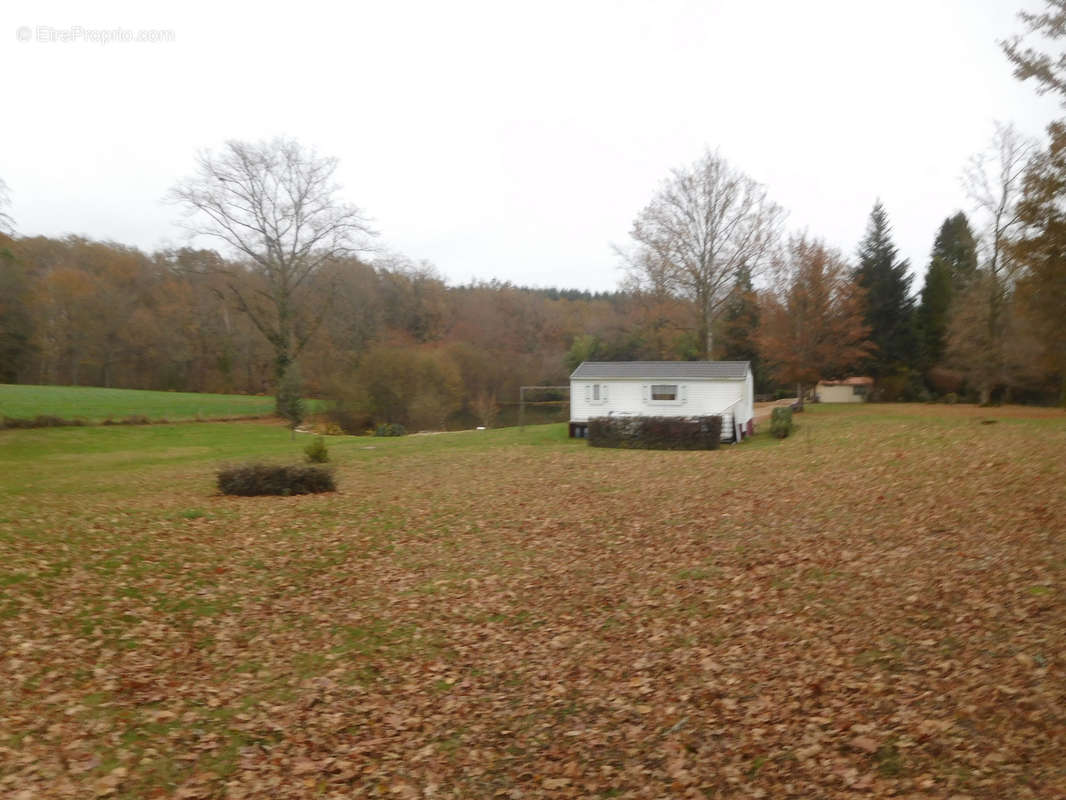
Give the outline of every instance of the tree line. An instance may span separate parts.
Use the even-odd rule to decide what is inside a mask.
[[[512,420],[520,384],[564,385],[575,358],[639,359],[684,357],[685,332],[680,306],[625,292],[592,293],[516,286],[495,280],[450,287],[430,265],[395,257],[378,257],[373,264],[354,256],[325,263],[313,282],[300,289],[288,310],[295,355],[283,372],[297,364],[305,394],[336,399],[349,413],[353,430],[385,420],[419,428],[480,424]],[[248,298],[248,306],[263,300],[264,278],[251,264],[225,259],[213,250],[180,249],[146,253],[132,247],[73,236],[63,238],[0,236],[0,382],[98,386],[203,392],[272,393],[278,385],[277,347],[260,329],[276,323],[270,317],[257,324],[238,298]]]
[[[961,211],[946,218],[935,235],[923,287],[912,296],[909,265],[897,255],[886,210],[877,203],[853,260],[806,233],[758,243],[758,258],[730,249],[721,266],[708,246],[684,279],[666,274],[670,261],[639,251],[627,253],[628,277],[618,291],[597,293],[520,287],[497,281],[449,286],[430,264],[377,254],[373,261],[349,253],[317,264],[313,278],[288,290],[282,310],[271,299],[270,274],[250,259],[225,258],[214,250],[185,248],[148,254],[132,247],[71,236],[63,238],[0,236],[0,382],[77,384],[209,392],[271,393],[290,369],[298,369],[304,393],[331,398],[348,429],[358,430],[386,420],[424,428],[511,422],[519,385],[565,383],[569,372],[583,360],[682,359],[752,360],[760,393],[809,388],[820,379],[871,374],[885,400],[919,400],[954,394],[980,399],[1054,400],[1062,392],[1062,326],[1054,286],[1062,264],[1037,222],[1056,196],[1063,145],[1060,136],[1051,152],[1028,158],[1013,184],[1017,191],[981,238]]]
[[[339,423],[353,432],[383,421],[437,428],[509,421],[520,385],[565,383],[570,370],[583,360],[750,359],[759,392],[806,391],[817,381],[865,373],[876,379],[876,395],[889,401],[952,398],[1065,402],[1066,348],[1062,311],[1066,306],[1066,222],[1062,211],[1066,180],[1066,122],[1050,125],[1046,146],[1024,138],[1009,125],[999,126],[987,151],[974,157],[963,171],[973,216],[952,210],[935,231],[921,288],[912,287],[911,265],[899,257],[886,208],[878,201],[851,258],[808,232],[786,234],[784,213],[763,187],[714,151],[670,173],[630,227],[630,243],[616,248],[626,273],[618,290],[593,293],[559,288],[525,288],[493,280],[450,287],[430,264],[384,252],[361,210],[342,200],[333,178],[338,163],[290,139],[227,143],[220,151],[200,154],[194,172],[170,191],[191,233],[218,246],[154,252],[75,236],[60,238],[19,236],[0,181],[0,382],[49,383],[267,394],[284,385],[330,399]],[[1017,39],[1003,44],[1019,78],[1066,97],[1066,67]],[[1046,15],[1021,15],[1030,32],[1053,41],[1066,34],[1066,0],[1053,0]]]

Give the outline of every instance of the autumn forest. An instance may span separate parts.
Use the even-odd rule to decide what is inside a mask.
[[[272,394],[286,381],[301,393],[325,399],[345,429],[355,432],[382,421],[438,429],[502,423],[523,385],[559,385],[581,360],[750,359],[760,395],[806,393],[820,380],[863,374],[875,378],[874,400],[1063,403],[1066,348],[1061,310],[1066,307],[1066,237],[1061,200],[1066,189],[1066,126],[1053,123],[1043,144],[1000,124],[986,149],[959,167],[972,208],[944,210],[943,220],[930,219],[929,262],[913,265],[898,257],[888,208],[875,201],[864,236],[849,253],[832,248],[813,231],[788,231],[786,211],[772,201],[772,189],[755,181],[714,150],[671,172],[633,222],[627,239],[617,247],[620,281],[602,292],[516,286],[494,280],[450,286],[430,263],[392,253],[332,178],[338,163],[295,140],[233,141],[199,155],[194,172],[175,183],[167,197],[188,228],[195,246],[149,253],[117,242],[19,235],[4,183],[0,187],[0,382]],[[1021,78],[1036,77],[1045,90],[1066,95],[1033,52],[1006,49]]]

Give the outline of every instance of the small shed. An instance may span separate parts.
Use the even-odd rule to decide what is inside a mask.
[[[688,417],[718,415],[723,416],[722,441],[735,441],[747,434],[754,415],[754,387],[750,361],[632,361],[628,362],[582,362],[570,376],[571,394],[570,437],[586,437],[588,419],[603,416],[671,416]]]
[[[850,377],[842,380],[820,381],[815,387],[815,398],[817,402],[828,403],[857,403],[866,401],[875,381],[869,377]]]

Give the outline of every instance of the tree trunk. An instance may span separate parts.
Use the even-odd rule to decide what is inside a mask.
[[[705,303],[701,302],[701,312],[699,324],[699,328],[697,332],[699,342],[702,349],[701,357],[705,360],[710,360],[713,342],[713,336],[711,327],[710,312],[709,306]]]
[[[288,290],[282,286],[275,300],[278,316],[278,327],[273,344],[275,352],[275,385],[279,389],[294,359],[292,336],[292,314],[289,301]],[[275,412],[280,413],[282,409],[276,404]],[[276,390],[275,397],[277,398],[280,392]]]

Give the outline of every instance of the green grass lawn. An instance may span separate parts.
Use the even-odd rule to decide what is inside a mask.
[[[216,466],[253,459],[296,462],[307,440],[276,421],[0,431],[0,798],[521,797],[1066,797],[1066,583],[1066,413],[1039,409],[869,405],[807,408],[789,439],[757,438],[707,453],[593,449],[558,425],[398,437],[326,437],[339,492],[301,497],[223,498],[212,484]]]
[[[280,420],[257,422],[206,423],[201,425],[97,426],[0,431],[0,494],[40,495],[69,494],[135,497],[145,486],[162,487],[166,491],[212,491],[213,469],[222,464],[256,460],[280,462],[300,461],[310,436],[298,433],[294,438]],[[357,464],[372,471],[399,458],[433,458],[471,451],[506,448],[514,445],[576,447],[585,445],[581,440],[569,440],[565,423],[514,428],[396,437],[325,436],[333,464]]]
[[[166,419],[171,421],[244,416],[261,416],[273,413],[274,403],[273,397],[152,391],[73,386],[40,386],[0,384],[0,415],[12,418],[30,418],[40,415],[52,415],[67,419],[81,418],[91,422],[99,422],[109,418],[119,420],[132,415],[143,415],[152,420]]]

